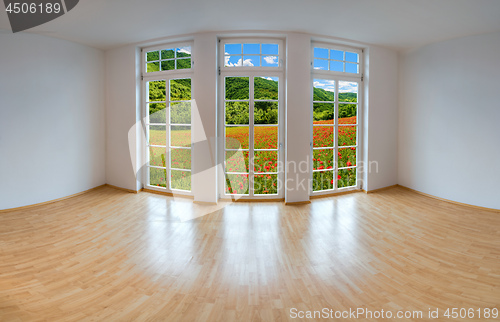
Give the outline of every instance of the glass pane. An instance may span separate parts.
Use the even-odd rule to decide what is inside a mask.
[[[171,138],[170,145],[172,146],[183,147],[187,147],[191,146],[191,127],[189,126],[171,126],[171,134],[170,132]]]
[[[335,100],[335,81],[331,80],[319,79],[314,79],[313,84],[313,100],[316,101],[320,101],[325,102],[323,101],[334,102]]]
[[[156,72],[160,70],[160,63],[158,62],[155,62],[151,63],[147,63],[147,73],[152,72]]]
[[[149,167],[150,177],[150,185],[153,186],[162,187],[166,187],[166,169],[150,168]]]
[[[177,69],[187,69],[191,68],[191,58],[186,58],[188,59],[178,59],[177,62]]]
[[[356,185],[356,168],[352,168],[350,169],[343,169],[338,171],[337,182],[337,187],[340,188],[354,186]]]
[[[146,60],[148,61],[152,61],[159,60],[159,52],[157,51],[153,51],[151,52],[147,52],[146,56]]]
[[[279,60],[278,56],[263,56],[262,59],[262,66],[265,67],[279,67]]]
[[[225,105],[226,124],[249,124],[249,102],[226,102]]]
[[[225,151],[225,172],[238,172],[249,173],[249,151],[244,151],[239,150],[237,151]]]
[[[273,194],[277,194],[278,184],[278,175],[276,174],[256,174],[254,177],[254,194],[258,195]]]
[[[260,44],[243,44],[243,54],[256,54],[256,55],[260,54]]]
[[[278,172],[278,151],[254,151],[254,171],[259,173],[270,172]]]
[[[254,77],[254,98],[257,100],[278,100],[279,92],[279,82],[278,84],[279,78],[277,77]]]
[[[176,58],[189,57],[191,57],[191,47],[189,46],[183,46],[185,47],[180,47],[176,49]]]
[[[229,56],[227,55],[223,58],[225,58],[225,67],[229,67],[242,66],[242,57],[241,55],[235,56]]]
[[[359,73],[359,69],[358,66],[360,65],[351,63],[346,63],[346,72],[351,73]]]
[[[166,146],[166,126],[162,125],[151,125],[153,126],[149,126],[149,144],[152,145],[157,145]]]
[[[254,103],[254,124],[278,124],[278,102],[264,102],[260,101]]]
[[[152,103],[148,105],[149,113],[149,123],[158,123],[165,124],[166,122],[166,103]]]
[[[165,61],[162,61],[161,64],[161,69],[162,71],[169,70],[174,70],[175,68],[175,61],[173,60],[169,60]]]
[[[349,62],[359,63],[359,55],[357,53],[347,52],[345,54],[345,59],[348,63]]]
[[[344,53],[343,51],[335,50],[330,50],[330,59],[336,60],[340,60],[340,61],[344,60]]]
[[[242,45],[240,44],[225,44],[225,54],[228,55],[235,55],[242,54]]]
[[[262,44],[262,54],[265,55],[278,55],[279,53],[279,48],[278,44]]]
[[[341,124],[356,124],[357,110],[357,104],[339,104],[339,108],[338,123]]]
[[[163,81],[154,81],[148,82],[149,94],[149,100],[147,101],[165,101],[166,99],[166,83],[163,79]]]
[[[334,104],[332,103],[313,103],[313,124],[334,124]]]
[[[171,124],[191,124],[191,102],[187,101],[188,102],[183,102],[171,103],[170,114],[170,120]]]
[[[249,100],[249,77],[225,77],[225,100]]]
[[[314,50],[314,58],[321,58],[328,59],[328,49],[324,48],[315,47]]]
[[[314,59],[314,69],[319,70],[328,70],[328,60],[316,59]]]
[[[243,56],[243,66],[260,66],[260,56]]]
[[[344,68],[344,63],[342,62],[334,61],[330,61],[330,70],[333,71],[344,72],[343,66]]]
[[[314,126],[313,129],[313,147],[333,147],[334,145],[334,141],[333,137],[334,129],[332,126]]]
[[[176,169],[191,169],[191,149],[172,149],[170,150],[171,156],[171,162],[170,167]]]
[[[232,127],[226,127],[226,149],[249,149],[249,126],[234,126]]]
[[[191,100],[191,81],[190,77],[185,79],[176,79],[170,80],[170,100],[172,101]]]
[[[313,152],[313,170],[334,169],[333,154],[334,150],[332,149],[314,149]]]
[[[357,135],[356,126],[339,126],[338,131],[338,143],[339,147],[342,146],[352,146],[356,145]]]
[[[354,82],[339,81],[339,102],[357,102],[358,90],[358,83]]]
[[[318,172],[313,172],[313,191],[318,191],[329,190],[333,189],[334,181],[334,171],[316,171]]]
[[[161,51],[161,59],[173,59],[174,57],[174,49],[166,49]]]
[[[226,186],[225,193],[228,194],[248,194],[249,189],[249,185],[248,174],[226,174]]]
[[[274,126],[254,126],[254,149],[277,149],[278,135],[278,127]]]
[[[180,190],[191,191],[191,172],[187,171],[173,170],[171,170],[171,189],[176,189]]]
[[[164,147],[150,147],[149,150],[150,154],[150,158],[149,163],[151,166],[166,167],[167,164],[166,159],[166,148]]]
[[[341,168],[347,167],[356,166],[356,148],[352,147],[350,148],[339,148],[338,151],[338,167]]]

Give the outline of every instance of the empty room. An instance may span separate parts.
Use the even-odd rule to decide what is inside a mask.
[[[172,1],[148,0],[37,0],[26,2],[5,0],[0,11],[0,321],[489,321],[500,321],[500,103],[495,99],[500,88],[500,0],[258,0],[252,1],[200,0]]]

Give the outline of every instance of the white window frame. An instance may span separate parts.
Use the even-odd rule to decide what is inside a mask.
[[[151,72],[147,73],[146,70],[146,56],[147,52],[156,51],[156,50],[160,51],[164,49],[175,48],[190,46],[193,53],[193,41],[188,41],[189,42],[169,43],[141,48],[141,74],[143,77],[155,75],[154,78],[159,76],[155,76],[157,75],[161,75],[165,73],[172,74],[182,74],[193,71],[194,63],[193,54],[191,54],[191,68],[187,69],[178,69],[163,71]],[[160,67],[161,69],[161,62]]]
[[[280,71],[284,72],[286,64],[285,63],[285,53],[284,42],[282,39],[270,38],[250,38],[242,37],[240,38],[225,38],[219,39],[219,70],[220,72],[236,70],[240,72],[247,71],[253,72],[256,71]],[[278,67],[268,66],[242,66],[226,67],[224,59],[225,54],[224,47],[225,44],[233,44],[231,43],[254,44],[278,44],[279,48],[278,57]]]
[[[191,174],[191,191],[170,188],[171,184],[171,157],[169,152],[171,147],[170,129],[172,125],[177,126],[182,126],[182,124],[170,124],[169,89],[169,82],[170,80],[191,78],[191,100],[183,101],[193,103],[194,99],[194,89],[193,84],[194,68],[194,58],[191,54],[191,69],[170,70],[146,73],[146,53],[155,50],[161,50],[167,48],[175,48],[187,46],[191,46],[191,51],[193,48],[193,42],[178,42],[176,43],[169,43],[141,48],[141,73],[142,79],[141,83],[142,125],[146,132],[145,141],[143,144],[142,155],[144,158],[146,166],[144,166],[142,174],[143,178],[143,186],[148,189],[162,192],[193,196],[193,180]],[[168,159],[168,163],[166,166],[166,178],[168,184],[166,188],[154,186],[150,185],[149,167],[160,168],[162,167],[149,166],[149,123],[147,122],[149,114],[148,105],[148,100],[149,94],[147,91],[147,83],[151,81],[166,81],[166,139],[165,146]],[[191,169],[173,169],[192,173],[193,157],[193,135],[191,135],[191,143],[190,147],[175,147],[175,149],[181,148],[184,149],[191,149]],[[191,120],[191,130],[193,122]]]
[[[286,113],[285,108],[285,84],[286,80],[284,51],[285,51],[283,39],[269,38],[242,38],[225,38],[219,40],[219,51],[218,102],[217,106],[218,116],[217,136],[222,139],[218,147],[217,155],[222,165],[222,171],[218,175],[218,183],[219,199],[231,199],[233,195],[240,200],[251,199],[283,199],[285,194],[285,171],[284,167],[285,161],[285,117]],[[250,152],[255,151],[253,147],[254,143],[252,139],[254,131],[252,102],[254,102],[253,93],[254,85],[251,78],[260,76],[269,77],[278,77],[279,81],[279,103],[278,107],[279,111],[278,122],[278,156],[279,160],[278,181],[282,183],[278,190],[278,194],[268,195],[253,195],[253,178],[254,172],[252,156]],[[249,173],[249,195],[231,194],[226,194],[225,187],[225,127],[225,77],[249,77],[250,102],[249,115]],[[252,43],[265,44],[267,43],[278,44],[279,48],[279,67],[247,66],[224,67],[224,45],[228,43]]]
[[[321,42],[312,42],[311,51],[311,67],[315,75],[323,75],[326,77],[333,75],[337,75],[343,77],[354,78],[363,80],[364,64],[363,55],[364,49],[352,47],[348,46],[338,45]],[[353,53],[357,53],[359,58],[359,73],[352,73],[335,71],[314,69],[314,47],[324,48],[330,50],[334,50],[347,51]]]
[[[310,161],[314,156],[313,150],[322,148],[314,148],[313,142],[314,126],[313,110],[314,96],[313,88],[315,79],[335,80],[334,124],[333,128],[334,134],[334,145],[333,149],[334,163],[335,167],[333,176],[334,180],[333,189],[317,191],[313,191],[313,171],[314,165],[311,161],[310,174],[311,183],[310,188],[310,196],[317,196],[353,190],[360,190],[362,187],[362,180],[360,180],[360,161],[364,159],[362,154],[363,144],[363,96],[364,66],[364,50],[360,48],[356,48],[352,47],[313,41],[311,45],[311,103],[310,107],[311,111],[310,125],[311,123],[310,138]],[[338,134],[339,122],[338,124],[339,102],[338,98],[339,92],[339,82],[358,82],[358,87],[356,127],[357,132],[356,137],[356,145],[351,147],[356,147],[356,166],[351,168],[356,168],[356,186],[337,188],[338,162]],[[314,69],[314,48],[316,47],[353,52],[359,54],[359,74],[326,70]]]

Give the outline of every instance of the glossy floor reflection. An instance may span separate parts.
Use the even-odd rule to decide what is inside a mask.
[[[81,196],[49,205],[0,214],[0,321],[30,320],[71,321],[85,320],[212,321],[265,321],[292,320],[290,309],[307,310],[365,308],[376,310],[423,310],[452,307],[493,308],[500,304],[500,216],[496,213],[444,203],[398,188],[368,195],[359,193],[314,200],[310,205],[288,206],[276,202],[254,203],[232,203],[198,218],[197,213],[210,212],[209,206],[195,205],[188,199],[178,199],[148,193],[130,194],[108,188],[102,188]],[[195,218],[184,222],[186,213]]]

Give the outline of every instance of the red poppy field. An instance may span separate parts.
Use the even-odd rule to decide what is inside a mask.
[[[313,136],[313,147],[322,149],[313,149],[313,187],[314,191],[333,189],[334,183],[339,188],[352,186],[356,184],[356,156],[356,143],[357,139],[356,116],[339,119],[338,136],[338,149],[337,154],[334,158],[334,133],[333,120],[327,121],[314,121]],[[277,175],[271,173],[278,172],[278,151],[255,151],[254,160],[254,167],[255,177],[254,188],[255,194],[277,194]],[[249,152],[245,151],[237,153],[233,151],[226,151],[226,172],[231,173],[227,175],[226,193],[233,194],[248,194],[248,188]],[[264,126],[266,127],[255,127],[254,149],[276,149],[278,140],[277,127]],[[227,127],[226,134],[226,145],[228,149],[249,149],[249,143],[248,126]],[[339,170],[335,179],[335,162],[337,162]]]
[[[318,191],[332,189],[336,183],[338,188],[354,186],[356,182],[356,148],[351,146],[356,145],[356,116],[339,119],[338,134],[338,151],[334,157],[334,132],[333,121],[314,121],[313,134],[313,187],[314,191]],[[274,126],[254,126],[254,133],[254,165],[254,191],[256,195],[276,194],[278,183],[278,150],[278,128]],[[226,151],[225,166],[227,176],[226,194],[248,194],[249,188],[249,152],[244,150],[249,150],[249,131],[247,126],[226,127],[226,149],[243,149],[243,151]],[[173,148],[172,153],[171,167],[178,170],[171,170],[172,189],[191,190],[191,173],[182,169],[191,169],[191,149]],[[166,148],[160,147],[150,147],[150,162],[152,166],[163,167],[167,166]],[[188,147],[190,143],[191,130],[176,129],[172,134],[171,144],[180,147]],[[155,186],[166,187],[166,171],[162,169],[150,168],[150,184]],[[150,129],[150,145],[162,145],[166,142],[165,131],[161,129]],[[339,170],[335,178],[335,164],[337,162]]]

